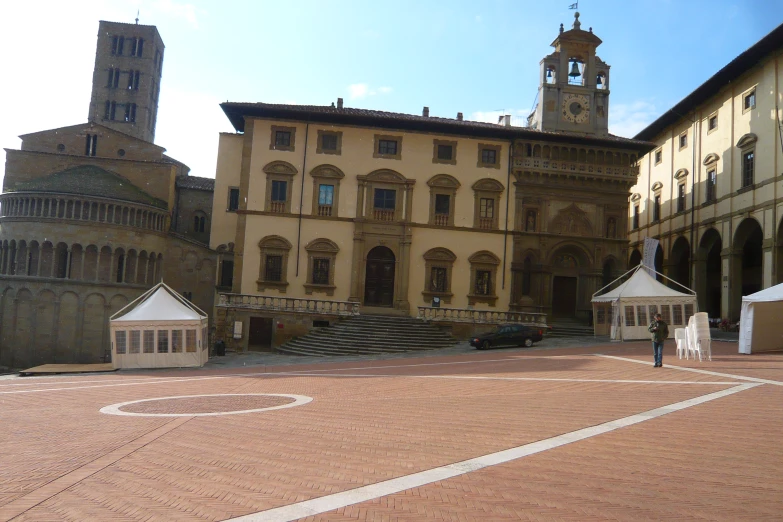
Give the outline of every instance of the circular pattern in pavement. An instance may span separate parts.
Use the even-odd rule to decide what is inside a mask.
[[[312,402],[312,398],[307,396],[290,394],[212,394],[208,395],[198,395],[163,397],[144,399],[119,403],[103,407],[99,412],[107,414],[127,416],[162,417],[209,416],[230,415],[261,412],[298,406]]]

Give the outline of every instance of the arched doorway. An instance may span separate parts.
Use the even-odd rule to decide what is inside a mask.
[[[670,259],[670,278],[685,287],[690,288],[690,272],[689,268],[690,262],[690,246],[688,241],[683,237],[679,237],[675,242],[672,248]],[[683,289],[670,281],[668,285],[679,291]]]
[[[587,255],[581,248],[574,245],[565,245],[556,250],[550,259],[550,264],[552,273],[551,302],[552,316],[556,318],[575,318],[579,316],[587,317],[589,301],[584,298],[589,292],[589,282],[580,277],[580,269],[591,266],[591,262]]]
[[[760,225],[755,219],[747,218],[739,226],[734,236],[734,254],[731,287],[735,290],[731,292],[731,320],[739,318],[742,297],[759,291],[762,289],[763,232]]]
[[[722,318],[721,307],[721,255],[722,243],[720,235],[716,230],[711,228],[702,236],[696,256],[697,262],[695,270],[696,289],[699,300],[699,309],[707,312],[710,318]]]
[[[656,278],[659,282],[663,282],[663,277],[657,274],[663,274],[663,267],[664,255],[662,247],[661,247],[660,242],[657,247],[654,259],[654,268],[657,273]]]
[[[639,250],[635,248],[631,253],[628,264],[628,269],[632,269],[639,265],[642,261],[642,255]]]
[[[377,246],[368,252],[366,264],[364,304],[368,306],[380,306],[389,307],[393,306],[394,298],[395,255],[388,247],[383,246]]]

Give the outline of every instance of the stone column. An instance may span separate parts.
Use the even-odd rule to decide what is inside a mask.
[[[81,260],[80,275],[79,279],[84,281],[84,273],[85,261],[86,247],[82,247],[81,256]]]
[[[741,303],[742,285],[742,251],[736,252],[731,249],[723,249],[721,252],[722,272],[721,317],[735,321],[739,319]]]
[[[349,298],[350,301],[363,302],[363,295],[360,295],[362,285],[360,284],[365,275],[364,256],[364,238],[361,230],[355,230],[354,234],[353,247],[351,281],[351,290]],[[362,224],[355,224],[354,226],[360,226]]]
[[[762,246],[762,288],[768,288],[773,286],[774,276],[773,269],[774,247],[774,238],[763,239]]]
[[[72,256],[72,252],[71,248],[68,248],[67,251],[66,267],[65,276],[66,279],[70,279],[70,275]]]

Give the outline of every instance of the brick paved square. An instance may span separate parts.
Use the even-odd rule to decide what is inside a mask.
[[[642,519],[779,520],[783,509],[783,460],[780,455],[783,354],[739,356],[734,343],[715,343],[713,362],[678,361],[668,346],[663,369],[652,369],[648,342],[558,349],[498,350],[451,355],[215,370],[7,379],[0,381],[0,520],[332,520],[631,520]],[[102,413],[108,406],[131,402],[116,412],[181,416],[133,416]],[[192,398],[137,402],[151,399],[184,396]]]

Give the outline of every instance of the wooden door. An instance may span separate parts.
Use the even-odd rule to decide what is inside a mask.
[[[577,281],[577,277],[571,277],[555,276],[553,280],[552,305],[552,312],[554,317],[565,317],[570,318],[576,316]]]
[[[261,351],[270,349],[272,344],[273,326],[273,320],[270,318],[256,317],[250,317],[248,346],[249,350]]]
[[[393,306],[394,296],[395,258],[393,252],[386,247],[380,246],[374,248],[368,253],[366,266],[365,285],[365,295],[364,304],[370,306],[382,306],[389,307]]]

